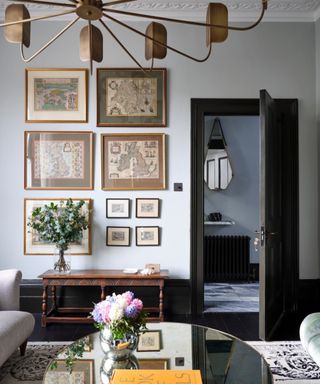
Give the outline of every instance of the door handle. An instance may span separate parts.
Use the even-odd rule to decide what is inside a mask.
[[[261,226],[261,230],[260,231],[256,230],[256,232],[255,230],[256,236],[254,240],[254,243],[255,251],[258,252],[258,247],[260,242],[260,246],[264,246],[265,237],[265,233],[264,226]]]

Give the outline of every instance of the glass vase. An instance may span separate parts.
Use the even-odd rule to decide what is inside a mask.
[[[53,255],[54,263],[54,271],[57,273],[66,274],[70,273],[71,269],[71,257],[70,250],[67,248],[66,250],[59,248],[56,247]]]

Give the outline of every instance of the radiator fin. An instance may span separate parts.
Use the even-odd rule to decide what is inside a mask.
[[[204,273],[206,282],[227,281],[249,281],[250,265],[250,237],[246,236],[224,236],[205,236],[204,241]]]

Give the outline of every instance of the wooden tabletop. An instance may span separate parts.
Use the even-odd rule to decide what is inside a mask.
[[[71,270],[71,272],[66,274],[57,273],[55,270],[48,270],[42,274],[37,277],[44,279],[45,278],[66,278],[70,279],[87,278],[104,278],[131,279],[129,278],[135,279],[139,278],[144,279],[165,279],[169,277],[169,270],[161,270],[160,273],[156,273],[149,275],[144,275],[138,272],[133,274],[131,273],[124,273],[123,270],[96,269],[85,269],[81,270]]]

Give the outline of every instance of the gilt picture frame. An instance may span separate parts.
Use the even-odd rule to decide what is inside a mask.
[[[147,134],[138,133],[134,134],[101,134],[101,166],[102,178],[101,185],[103,190],[160,190],[166,188],[166,176],[165,155],[166,151],[165,147],[166,135],[158,133],[149,133]]]
[[[92,190],[94,186],[93,181],[93,145],[94,133],[89,131],[25,131],[24,142],[25,155],[24,156],[24,188],[28,190]]]
[[[84,68],[27,68],[25,71],[25,121],[28,123],[42,123],[46,122],[55,123],[86,123],[88,120],[88,70]]]
[[[55,245],[51,243],[47,243],[40,240],[38,235],[35,230],[31,229],[27,224],[30,217],[34,209],[50,204],[52,202],[57,204],[61,201],[64,202],[68,200],[67,198],[24,198],[24,255],[53,255],[55,252]],[[89,222],[89,228],[83,231],[83,237],[81,241],[77,243],[70,244],[69,250],[71,255],[92,255],[92,212],[93,200],[88,198],[77,198],[72,200],[77,203],[81,200],[85,200],[85,205],[81,208],[88,212]]]
[[[106,229],[106,244],[107,246],[128,247],[130,246],[131,236],[131,228],[129,227],[111,226],[107,226]]]
[[[165,370],[169,369],[169,363],[170,359],[164,358],[157,358],[151,359],[139,358],[138,361],[139,365],[139,369],[146,370]]]
[[[140,69],[134,68],[97,68],[97,126],[128,127],[165,127],[167,124],[166,114],[167,108],[166,86],[167,80],[167,73],[165,68],[154,68],[152,71],[144,72]]]
[[[73,363],[72,373],[68,367],[66,359],[56,359],[52,364],[49,369],[47,369],[43,383],[45,384],[60,383],[69,383],[67,384],[75,383],[79,383],[94,384],[94,359],[75,359]]]

